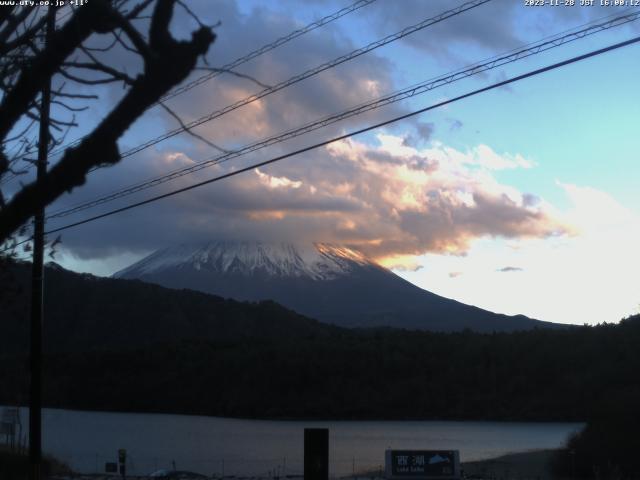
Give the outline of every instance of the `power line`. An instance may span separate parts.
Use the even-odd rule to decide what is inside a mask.
[[[212,79],[220,74],[225,70],[231,70],[242,64],[278,47],[304,34],[316,29],[341,17],[370,4],[377,0],[359,0],[353,4],[295,31],[255,50],[246,55],[235,60],[221,67],[220,70],[208,73],[186,84],[175,89],[164,96],[161,101],[168,100]]]
[[[121,159],[131,156],[149,147],[182,133],[187,129],[193,128],[213,120],[228,113],[295,84],[329,69],[353,59],[411,34],[488,2],[493,0],[472,0],[459,6],[406,28],[396,33],[357,49],[347,54],[303,72],[273,86],[268,87],[257,93],[249,96],[225,107],[170,131],[136,146],[120,154]],[[84,137],[55,150],[52,154],[56,154],[82,142]],[[101,167],[94,167],[90,173],[99,169]]]
[[[324,17],[288,34],[260,47],[255,50],[224,65],[217,70],[204,75],[192,81],[169,92],[164,96],[154,106],[161,102],[175,97],[199,85],[239,66],[290,41],[327,24],[374,2],[378,0],[359,0],[354,3],[344,8]],[[57,149],[51,153],[56,154],[80,143],[85,138],[83,137]]]
[[[490,63],[514,57],[514,61],[584,37],[605,30],[637,20],[640,13],[625,15],[611,14],[543,38],[517,48],[475,63],[468,66],[411,86],[376,100],[355,106],[343,113],[330,115],[325,119],[332,119],[336,117],[345,115],[356,109],[364,108],[374,103],[384,101],[391,96],[400,95],[414,88],[421,88],[427,83],[450,76],[456,75],[480,73],[471,71],[475,68],[482,69],[486,67],[484,71],[510,62],[507,61],[487,67]],[[183,171],[196,169],[192,171],[200,170],[200,166],[213,164],[219,160],[224,161],[228,155],[237,156],[238,153],[249,153],[244,150],[250,148],[255,151],[253,147],[269,141],[269,146],[274,139],[308,127],[306,126],[299,129],[290,130],[275,137],[271,137],[219,156],[215,156],[203,161],[192,167],[172,171],[160,177],[156,177],[131,185],[123,190],[118,190],[108,195],[126,192],[132,188],[162,179]],[[543,46],[553,44],[547,48],[538,49]],[[632,11],[632,8],[627,8],[624,12]],[[530,53],[523,51],[528,50],[537,50]],[[85,205],[85,203],[80,203],[73,206]],[[579,29],[588,25],[592,26],[587,28]]]
[[[422,82],[339,113],[328,116],[307,124],[245,146],[239,149],[207,159],[189,167],[178,169],[161,176],[121,189],[88,202],[81,203],[64,210],[60,210],[49,215],[48,219],[64,217],[159,185],[178,178],[276,144],[358,115],[425,93],[434,89],[454,82],[528,57],[605,30],[636,20],[640,17],[639,13],[622,16],[566,35],[541,42],[532,43],[528,48],[522,48],[504,56],[495,57],[483,63],[476,63],[469,67]]]
[[[544,67],[490,85],[438,103],[346,134],[323,141],[265,161],[256,163],[247,167],[178,189],[95,216],[47,231],[46,234],[51,234],[59,232],[141,206],[188,191],[261,167],[337,142],[429,111],[509,84],[513,83],[571,64],[640,42],[640,35],[631,39],[596,50]],[[4,249],[7,250],[16,246],[15,245]],[[30,240],[30,238],[20,243],[20,244]]]
[[[292,32],[279,38],[272,42],[264,45],[255,50],[224,65],[217,70],[206,74],[192,81],[169,92],[157,102],[154,106],[161,102],[175,97],[221,74],[229,71],[255,58],[279,47],[303,35],[332,22],[363,7],[375,2],[376,0],[358,0],[352,4]],[[87,136],[83,136],[51,151],[50,156],[63,152],[67,149],[79,144]],[[70,10],[64,16],[60,16],[58,20],[61,20],[69,16],[74,11]],[[16,158],[16,160],[24,157],[24,155]]]
[[[365,46],[308,70],[279,83],[274,86],[268,87],[257,93],[249,96],[225,107],[170,131],[136,146],[120,154],[121,159],[131,156],[149,147],[182,133],[186,130],[196,127],[213,120],[239,108],[252,103],[271,94],[298,83],[306,79],[393,42],[445,20],[487,3],[493,0],[471,0],[453,9],[448,10],[410,26],[400,31],[373,42]],[[99,169],[101,167],[95,167],[90,170],[90,173]]]
[[[145,142],[122,153],[120,157],[125,158],[179,134],[185,131],[213,120],[221,116],[302,81],[341,64],[421,30],[489,2],[493,0],[472,0],[452,9],[408,27],[394,34],[385,37],[328,62],[322,64],[290,78],[273,86],[266,88],[261,91],[184,125]]]

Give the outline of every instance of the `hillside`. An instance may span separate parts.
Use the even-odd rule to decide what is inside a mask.
[[[119,280],[74,273],[51,264],[45,271],[45,295],[44,346],[46,351],[56,351],[129,348],[187,339],[196,340],[234,341],[244,338],[276,339],[297,338],[312,335],[326,335],[334,328],[304,317],[269,301],[258,303],[244,303],[194,291],[169,289],[135,280]],[[10,273],[14,278],[13,285],[18,287],[18,292],[11,298],[4,297],[0,310],[2,319],[0,323],[0,350],[4,352],[25,352],[27,348],[28,322],[27,299],[30,264],[15,264]]]

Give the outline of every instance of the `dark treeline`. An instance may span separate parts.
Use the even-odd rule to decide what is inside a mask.
[[[56,266],[46,268],[44,298],[44,349],[49,352],[129,349],[182,340],[203,340],[228,341],[251,337],[266,339],[296,338],[310,334],[325,335],[337,329],[300,315],[273,302],[249,303],[231,300],[190,290],[175,290],[140,281],[105,278],[71,272]],[[4,267],[0,262],[0,353],[18,353],[27,351],[29,338],[30,265],[25,263],[12,263]]]
[[[588,421],[585,429],[569,439],[567,448],[557,451],[552,462],[553,470],[559,477],[568,478],[621,479],[639,479],[640,465],[640,459],[638,452],[640,445],[638,434],[640,430],[640,415],[638,411],[638,404],[640,400],[637,396],[633,399],[624,400],[605,414],[601,414]],[[629,403],[630,400],[636,403]]]
[[[387,418],[539,420],[582,421],[615,412],[622,403],[640,405],[640,318],[634,317],[617,324],[564,330],[542,330],[514,333],[478,334],[469,332],[446,334],[389,330],[364,331],[334,330],[320,334],[312,332],[295,338],[271,339],[250,338],[222,342],[186,340],[122,350],[98,350],[47,354],[45,368],[45,397],[47,406],[102,410],[164,412],[262,418]],[[19,403],[27,393],[26,356],[5,354],[0,360],[0,403]]]
[[[7,449],[5,446],[0,446],[0,479],[5,480],[26,480],[28,477],[28,469],[29,465],[27,452]],[[42,474],[44,478],[50,478],[51,475],[58,475],[67,477],[71,471],[68,466],[49,456],[44,456],[42,463]]]

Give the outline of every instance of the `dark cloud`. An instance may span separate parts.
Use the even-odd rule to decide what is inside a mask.
[[[430,140],[432,136],[435,129],[435,124],[431,122],[426,122],[416,121],[414,124],[415,134],[407,134],[403,141],[403,145],[411,147],[418,147],[421,143],[423,144]]]
[[[374,51],[286,88],[197,128],[197,132],[216,143],[229,148],[272,135],[340,111],[393,90],[392,74],[393,66],[390,61]],[[352,42],[342,34],[338,24],[329,24],[322,28],[302,36],[237,68],[239,72],[250,76],[268,85],[273,85],[339,57],[361,46]],[[220,6],[217,16],[223,24],[217,29],[218,37],[209,54],[209,64],[218,67],[300,27],[290,15],[278,14],[263,8],[253,10],[249,16],[240,14],[234,2],[215,2]],[[240,79],[232,75],[224,74],[167,103],[188,122],[259,92],[262,88],[247,80]],[[360,116],[355,120],[340,123],[305,138],[326,138],[352,126],[371,123],[404,111],[397,106],[391,106],[381,110]],[[165,116],[167,125],[175,128],[175,121]],[[210,2],[199,4],[205,9]]]
[[[433,133],[435,128],[435,124],[431,122],[419,122],[416,128],[422,140],[426,141],[430,139]]]
[[[452,132],[454,132],[461,129],[463,126],[463,122],[457,119],[450,119],[450,126],[449,130]]]
[[[492,51],[514,47],[518,42],[517,31],[512,27],[520,2],[509,0],[495,0],[460,14],[404,39],[405,43],[419,50],[450,58],[455,48],[462,45],[478,47]],[[418,20],[432,17],[459,5],[446,0],[435,0],[428,2],[420,0],[405,0],[401,2],[379,2],[371,8],[377,12],[377,26],[379,30],[388,33],[404,26],[416,23]]]
[[[402,42],[418,50],[434,55],[447,64],[453,59],[475,61],[482,52],[494,54],[507,51],[530,42],[609,15],[622,14],[624,6],[617,7],[596,5],[589,7],[576,7],[538,8],[526,6],[523,0],[493,0],[415,34],[404,38]],[[453,3],[448,0],[404,0],[393,2],[376,2],[369,8],[374,12],[375,24],[378,31],[387,34],[415,23],[420,19],[429,18],[462,4],[462,2]],[[624,28],[636,30],[640,29],[637,21]],[[463,57],[468,54],[475,57]]]
[[[430,252],[464,254],[472,241],[485,236],[498,236],[510,238],[541,237],[564,233],[564,227],[539,203],[533,204],[523,195],[487,176],[489,171],[467,167],[464,161],[455,166],[439,161],[438,155],[446,154],[443,149],[416,150],[402,145],[402,137],[379,136],[380,145],[375,147],[356,141],[342,142],[275,165],[246,173],[140,209],[104,219],[63,235],[64,246],[85,258],[105,255],[115,250],[148,251],[170,243],[187,241],[196,242],[215,238],[244,239],[322,241],[352,245],[379,259]],[[161,154],[175,162],[188,164],[189,160],[182,155],[169,155]],[[167,166],[147,154],[148,162],[165,171]],[[103,173],[102,178],[118,179],[115,170]],[[446,153],[461,158],[468,154],[448,149]],[[205,178],[215,173],[209,172],[200,176]],[[183,183],[195,181],[192,177]]]
[[[413,120],[408,134],[379,136],[375,147],[371,137],[343,142],[115,216],[108,217],[63,234],[63,245],[82,258],[100,258],[120,252],[144,252],[176,242],[231,238],[272,240],[291,239],[325,241],[353,245],[376,257],[441,252],[463,255],[472,240],[486,236],[519,237],[543,237],[562,233],[564,228],[534,195],[519,192],[492,177],[488,165],[514,164],[512,157],[500,156],[486,147],[473,155],[441,147],[426,148],[436,125]],[[392,61],[374,52],[318,75],[197,128],[197,133],[226,148],[234,148],[363,102],[395,89],[395,65]],[[219,66],[301,26],[289,16],[265,6],[243,14],[233,0],[214,2],[194,2],[193,8],[207,24],[221,21],[217,39],[208,57],[209,64]],[[181,135],[92,175],[86,185],[52,207],[51,211],[77,204],[126,185],[190,165],[217,154],[202,141]],[[336,23],[302,37],[237,69],[270,85],[360,47],[345,35]],[[496,1],[490,9],[480,8],[442,24],[425,41],[427,33],[407,41],[419,49],[448,51],[448,43],[476,42],[484,48],[501,48],[518,40],[512,25],[516,2]],[[180,187],[192,184],[407,111],[407,106],[396,105],[352,119],[239,159],[200,171],[151,190],[90,211],[95,214]],[[229,75],[222,75],[167,103],[188,122],[260,90],[254,83]],[[362,11],[381,32],[395,31],[431,13],[452,7],[450,2],[405,0],[401,2],[378,2]],[[176,127],[175,120],[156,108],[133,128],[122,142],[123,149]],[[172,26],[179,34],[193,30],[193,20],[182,14]],[[50,229],[86,217],[87,213],[50,222]]]

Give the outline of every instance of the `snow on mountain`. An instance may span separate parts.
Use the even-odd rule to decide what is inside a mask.
[[[321,243],[316,243],[305,245],[296,245],[289,243],[280,243],[272,244],[256,242],[213,241],[203,245],[178,245],[161,249],[128,267],[114,274],[114,277],[139,277],[174,268],[190,268],[221,273],[232,273],[250,276],[256,273],[260,273],[275,277],[309,278],[315,280],[329,280],[348,274],[357,266],[378,266],[358,251],[344,247]]]
[[[256,301],[271,300],[311,318],[346,327],[391,327],[440,331],[458,331],[467,328],[486,332],[519,330],[547,326],[544,323],[521,316],[509,317],[484,310],[443,297],[415,286],[353,249],[320,243],[303,245],[288,243],[271,244],[258,242],[215,241],[204,244],[172,246],[156,252],[114,275],[119,278],[140,280],[178,289],[190,289],[242,301]]]

